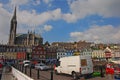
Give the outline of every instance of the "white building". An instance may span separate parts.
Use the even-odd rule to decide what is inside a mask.
[[[57,59],[59,59],[63,57],[69,56],[73,56],[74,51],[72,50],[59,49],[57,52]]]
[[[92,54],[92,58],[103,59],[105,59],[105,55],[104,50],[93,50]]]
[[[80,51],[80,55],[88,55],[92,56],[92,50],[85,50],[81,52]]]

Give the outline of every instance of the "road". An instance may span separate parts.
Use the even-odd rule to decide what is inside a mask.
[[[31,75],[33,79],[38,80],[49,80],[51,79],[51,71],[50,70],[46,71],[39,71],[39,79],[38,79],[37,74],[38,76],[38,71],[34,69],[32,69],[32,75]],[[72,77],[68,75],[59,75],[53,74],[53,80],[72,80]],[[30,76],[30,71],[28,67],[27,71],[27,75]]]
[[[1,80],[2,74],[2,68],[0,68],[0,80]]]
[[[36,80],[47,80],[51,80],[51,71],[50,70],[46,71],[39,71],[39,79],[38,78],[38,73],[36,69],[32,69],[31,73],[31,77]],[[53,80],[73,80],[73,79],[70,75],[66,75],[62,74],[61,75],[57,75],[53,73]],[[110,78],[112,77],[109,77],[111,76],[106,77],[107,76],[103,77],[97,77],[86,79],[84,80],[115,80]],[[29,77],[30,75],[30,70],[28,67],[27,70],[26,71],[27,71],[26,73]],[[77,79],[79,80],[83,80],[82,77],[81,79]],[[25,73],[25,70],[24,71],[23,73]],[[108,78],[109,78],[110,79],[108,79]]]

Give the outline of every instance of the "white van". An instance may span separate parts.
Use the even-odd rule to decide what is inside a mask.
[[[59,62],[60,62],[59,66],[55,67],[55,73],[58,74],[62,73],[72,75],[74,79],[76,79],[81,76],[86,75],[91,75],[93,72],[93,63],[91,57],[92,56],[85,55],[83,56],[73,56],[60,58]]]

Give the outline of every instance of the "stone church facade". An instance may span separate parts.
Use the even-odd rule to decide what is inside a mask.
[[[42,45],[43,43],[43,39],[40,35],[36,34],[34,33],[36,32],[31,32],[29,31],[25,34],[18,34],[16,33],[17,25],[17,19],[16,12],[16,8],[15,6],[14,14],[11,20],[10,31],[9,40],[8,44],[11,45],[16,45],[29,46],[33,46]]]

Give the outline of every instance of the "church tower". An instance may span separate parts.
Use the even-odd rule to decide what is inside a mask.
[[[17,21],[16,12],[16,8],[15,6],[14,14],[11,20],[10,30],[9,41],[9,45],[15,45],[16,32],[17,26]]]

